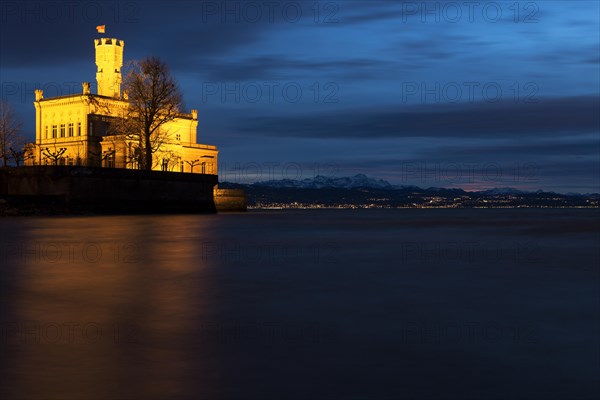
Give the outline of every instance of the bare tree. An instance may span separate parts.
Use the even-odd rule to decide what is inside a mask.
[[[151,133],[147,141],[148,137],[138,130],[131,130],[131,120],[125,120],[124,124],[127,126],[126,131],[130,133],[124,134],[124,139],[130,149],[130,161],[138,166],[139,169],[146,169],[150,170],[161,161],[154,159],[154,155],[162,149],[166,143],[169,143],[169,134],[167,130],[160,128]]]
[[[13,148],[23,146],[23,139],[20,134],[22,125],[22,123],[14,113],[8,102],[0,98],[0,157],[2,160],[3,166],[6,167],[12,155],[10,149]]]
[[[46,148],[42,150],[42,155],[46,158],[44,159],[48,159],[52,161],[52,165],[58,165],[59,161],[60,160],[61,160],[63,155],[66,151],[68,149],[64,148],[56,148],[55,144],[53,149],[51,149],[47,147]]]
[[[75,151],[75,165],[79,166],[82,162],[82,155],[83,151],[82,146],[80,141],[76,141],[75,144],[74,153]]]
[[[129,104],[126,117],[121,119],[124,125],[122,132],[128,134],[128,139],[136,142],[139,156],[136,160],[142,169],[152,170],[153,164],[153,154],[158,151],[168,138],[164,125],[173,120],[179,115],[183,105],[182,94],[174,78],[171,76],[167,65],[157,58],[151,57],[132,64],[130,71],[124,80],[124,88]]]
[[[31,151],[30,149],[16,150],[11,147],[9,150],[13,159],[14,160],[17,167],[21,166],[21,162],[25,162],[31,159],[35,159],[35,156]]]
[[[184,161],[189,165],[190,165],[190,172],[193,173],[194,166],[199,165],[197,164],[201,161],[198,159],[197,159],[189,161],[187,160]]]
[[[165,151],[161,150],[156,157],[161,159],[161,166],[163,171],[172,171],[177,168],[180,164],[181,157],[176,151],[170,150]]]
[[[91,150],[88,150],[88,153],[94,157],[94,158],[99,160],[102,164],[106,161],[111,159],[111,157],[114,157],[116,153],[115,149],[111,147],[108,148],[108,149],[102,152],[95,152]],[[113,163],[110,167],[114,167],[114,158],[113,159]],[[101,165],[104,166],[106,165]]]

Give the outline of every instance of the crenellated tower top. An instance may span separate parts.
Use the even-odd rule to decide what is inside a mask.
[[[113,38],[101,38],[94,40],[96,57],[97,72],[96,76],[99,95],[107,96],[117,98],[121,98],[121,82],[122,84],[121,68],[123,64],[123,57],[124,41]]]

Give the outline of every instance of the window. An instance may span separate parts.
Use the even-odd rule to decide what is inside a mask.
[[[181,139],[181,135],[180,134],[176,134],[176,141],[180,141]]]
[[[106,164],[105,166],[109,168],[114,168],[115,166],[115,161],[114,152],[111,152],[106,158],[105,162]]]
[[[61,124],[60,127],[60,137],[63,138],[65,137],[65,124]]]
[[[53,125],[52,128],[52,138],[55,139],[57,138],[57,125]]]
[[[68,126],[68,136],[71,137],[74,135],[74,125],[73,123],[69,123]]]
[[[78,122],[77,129],[77,135],[80,136],[81,136],[81,122]]]
[[[44,138],[48,139],[49,138],[48,133],[48,127],[46,124],[45,129]]]

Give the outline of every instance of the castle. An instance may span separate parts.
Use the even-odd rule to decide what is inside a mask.
[[[97,70],[96,77],[98,94],[91,94],[89,82],[82,82],[82,93],[48,98],[44,98],[42,90],[35,90],[36,130],[36,142],[26,146],[27,157],[26,165],[57,165],[139,169],[135,141],[128,132],[118,132],[116,121],[123,116],[128,107],[127,94],[121,92],[124,40],[103,37],[94,40]],[[191,110],[190,114],[182,113],[173,120],[166,123],[161,129],[161,143],[153,155],[153,170],[195,173],[217,175],[218,151],[216,146],[197,143],[198,110]]]

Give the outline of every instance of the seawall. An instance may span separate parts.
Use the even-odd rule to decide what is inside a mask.
[[[218,182],[217,175],[196,174],[186,173],[72,166],[25,166],[14,168],[0,168],[0,197],[15,207],[41,207],[45,209],[53,208],[88,212],[147,213],[215,213],[214,189]]]
[[[218,212],[242,212],[247,211],[247,197],[245,191],[241,189],[219,189],[217,185],[214,190],[214,198],[216,207]]]

